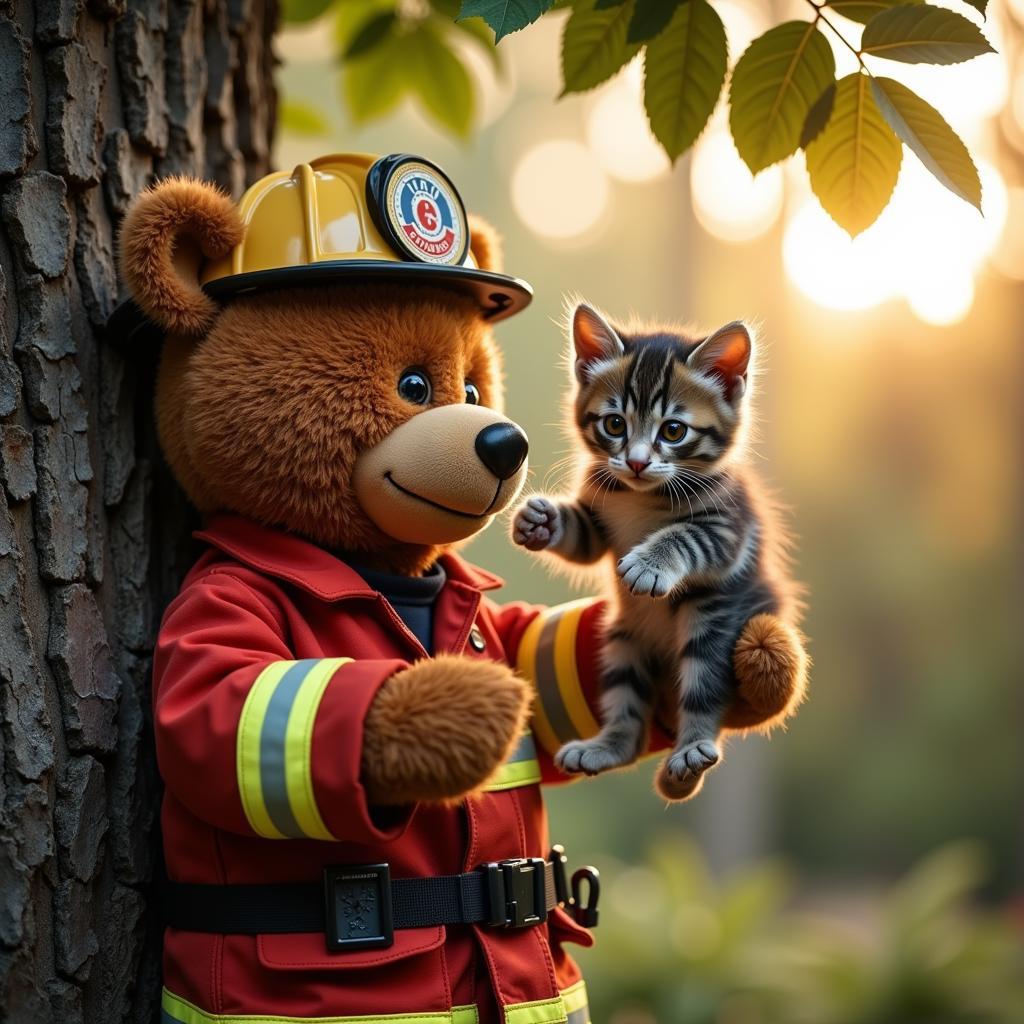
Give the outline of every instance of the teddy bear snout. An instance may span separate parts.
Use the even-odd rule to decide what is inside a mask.
[[[352,479],[360,505],[375,524],[391,537],[410,543],[449,544],[477,533],[510,504],[519,491],[526,477],[528,441],[523,429],[496,411],[483,406],[458,403],[429,409],[410,418],[358,457]]]
[[[475,451],[485,466],[500,480],[504,481],[515,475],[526,459],[528,451],[528,440],[526,434],[512,422],[503,422],[486,426],[475,438]]]

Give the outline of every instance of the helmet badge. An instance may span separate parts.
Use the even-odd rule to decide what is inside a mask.
[[[457,266],[464,261],[468,247],[468,226],[462,202],[453,184],[439,168],[421,158],[404,155],[394,155],[380,159],[371,169],[367,179],[367,192],[373,218],[377,226],[399,252],[420,262]]]

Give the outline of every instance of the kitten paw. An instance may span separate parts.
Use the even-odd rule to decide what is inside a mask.
[[[679,781],[688,776],[699,776],[715,765],[722,757],[717,743],[711,739],[699,739],[673,752],[666,761],[665,770],[669,777]]]
[[[589,740],[572,741],[562,746],[555,756],[554,763],[559,769],[568,774],[577,774],[596,775],[608,770],[630,764],[635,760],[633,751],[625,749],[619,744],[597,738]]]
[[[549,499],[539,496],[535,496],[528,499],[520,508],[514,517],[512,534],[514,542],[532,551],[540,551],[557,545],[561,539],[563,531],[560,516],[557,508]]]
[[[657,598],[665,597],[678,582],[665,566],[655,563],[637,549],[633,549],[617,562],[617,572],[624,585],[633,595],[647,595]]]

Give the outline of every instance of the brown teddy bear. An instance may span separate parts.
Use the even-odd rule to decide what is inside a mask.
[[[166,786],[162,819],[167,869],[164,1019],[185,1024],[260,1019],[546,1024],[588,1022],[584,984],[563,943],[589,943],[594,899],[578,876],[573,897],[559,849],[550,852],[539,782],[559,780],[551,756],[565,740],[594,733],[602,605],[587,601],[551,609],[493,603],[484,593],[501,582],[459,558],[454,549],[510,505],[526,478],[527,437],[501,413],[500,355],[489,325],[528,303],[529,287],[501,273],[498,242],[487,224],[467,218],[455,188],[439,168],[417,157],[330,156],[256,183],[238,205],[210,185],[182,178],[162,182],[136,199],[120,238],[123,275],[142,314],[165,335],[155,400],[162,449],[183,488],[205,517],[204,552],[165,615],[154,660],[154,717],[160,767]],[[791,710],[804,684],[798,644],[782,624],[761,621],[742,636],[735,660],[740,689],[731,725],[760,726]],[[665,749],[672,739],[655,730],[650,749]]]

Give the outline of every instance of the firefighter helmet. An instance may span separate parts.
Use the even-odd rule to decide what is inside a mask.
[[[383,157],[354,153],[323,156],[298,166],[291,172],[273,172],[250,186],[237,205],[246,231],[241,242],[223,257],[206,261],[200,268],[200,283],[207,294],[221,303],[250,292],[315,283],[405,280],[449,288],[471,295],[478,303],[485,320],[497,321],[520,311],[532,300],[532,289],[524,280],[479,268],[472,254],[469,222],[456,188],[443,170],[424,158],[401,153]],[[132,334],[140,325],[139,310],[120,308],[111,320],[112,335]]]

